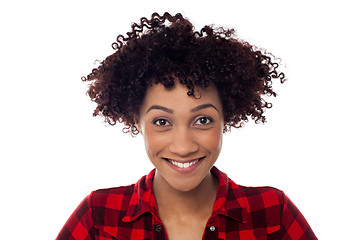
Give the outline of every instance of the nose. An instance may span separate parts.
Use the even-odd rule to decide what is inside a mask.
[[[199,149],[199,145],[193,135],[193,133],[186,129],[182,128],[177,131],[174,131],[173,134],[171,143],[169,145],[169,151],[172,153],[181,157],[186,157],[198,151]]]

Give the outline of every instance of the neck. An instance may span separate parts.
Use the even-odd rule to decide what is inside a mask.
[[[165,218],[170,215],[175,216],[185,217],[189,216],[193,216],[201,218],[209,218],[212,212],[218,188],[218,182],[216,178],[209,172],[209,173],[196,188],[189,191],[179,191],[168,184],[162,177],[157,174],[155,176],[153,184],[154,192],[156,199],[159,214],[161,218]]]

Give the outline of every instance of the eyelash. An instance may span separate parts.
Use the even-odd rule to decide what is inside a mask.
[[[153,124],[161,127],[167,126],[168,125],[164,125],[158,124],[156,123],[162,120],[163,120],[170,124],[169,121],[163,118],[158,118],[160,119],[155,119],[153,122]]]
[[[213,119],[209,117],[203,116],[202,116],[198,118],[196,122],[196,123],[202,119],[204,119],[208,122],[204,124],[199,124],[202,126],[206,126],[212,123],[213,123]]]
[[[169,121],[167,119],[163,118],[157,118],[159,119],[155,119],[152,123],[157,126],[161,127],[165,127],[166,126],[171,125]],[[214,120],[211,118],[206,116],[202,116],[198,118],[195,123],[199,122],[198,121],[202,119],[206,119],[207,123],[203,124],[195,124],[200,126],[202,126],[200,127],[206,126],[212,123],[213,123]],[[159,124],[160,121],[164,121],[167,123],[163,124]]]

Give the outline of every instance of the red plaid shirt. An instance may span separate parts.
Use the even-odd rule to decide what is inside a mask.
[[[208,221],[202,238],[207,240],[216,239],[229,239],[234,240],[238,239],[253,240],[261,239],[268,240],[297,240],[317,239],[303,216],[295,206],[282,191],[269,187],[244,187],[236,184],[214,166],[210,172],[218,178],[219,186],[212,214]],[[128,186],[99,190],[93,192],[83,200],[68,220],[59,234],[56,240],[107,240],[116,239],[120,240],[159,239],[167,239],[166,232],[158,214],[155,198],[152,185],[155,169],[143,177],[135,184]]]

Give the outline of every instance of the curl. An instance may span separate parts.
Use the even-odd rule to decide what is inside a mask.
[[[103,116],[109,125],[114,125],[118,122],[125,125],[123,132],[130,133],[133,137],[139,133],[134,120],[139,114],[139,109],[143,101],[147,88],[153,84],[161,84],[167,88],[173,87],[176,80],[188,88],[187,96],[198,98],[196,88],[206,88],[212,83],[216,86],[222,104],[225,123],[224,133],[234,128],[240,128],[251,119],[258,123],[267,121],[264,115],[265,110],[272,107],[272,103],[264,101],[264,96],[277,96],[273,89],[273,81],[278,78],[282,84],[286,80],[284,72],[279,71],[279,62],[273,55],[255,47],[247,42],[235,38],[235,30],[221,27],[216,28],[212,25],[206,25],[198,31],[194,30],[193,25],[179,13],[174,16],[166,12],[162,15],[154,12],[150,18],[142,17],[138,23],[131,23],[131,30],[124,35],[118,35],[111,47],[116,51],[104,60],[85,77],[80,80],[91,82],[87,93],[92,101],[96,102],[97,106],[93,113],[94,116]]]

